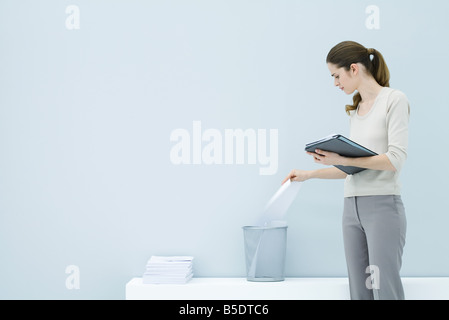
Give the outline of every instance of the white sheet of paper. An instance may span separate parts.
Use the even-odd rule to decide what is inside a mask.
[[[269,201],[265,207],[262,217],[261,225],[268,224],[274,221],[281,221],[285,220],[285,215],[288,209],[296,197],[299,190],[302,184],[302,182],[287,180],[272,197]]]

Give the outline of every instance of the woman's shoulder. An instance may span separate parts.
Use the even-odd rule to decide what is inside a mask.
[[[405,93],[400,90],[393,88],[385,87],[385,91],[388,96],[387,103],[387,112],[388,112],[393,109],[392,108],[396,110],[400,109],[405,111],[406,112],[410,113],[410,104],[408,99]]]
[[[398,89],[388,87],[384,87],[385,92],[388,96],[390,101],[391,100],[407,100],[408,102],[408,99],[405,93],[402,91]]]

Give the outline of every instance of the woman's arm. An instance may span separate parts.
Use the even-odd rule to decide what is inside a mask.
[[[313,170],[299,170],[295,169],[291,171],[288,175],[282,182],[283,185],[287,180],[291,179],[293,181],[305,181],[311,179],[342,179],[346,178],[347,174],[339,169],[335,167],[327,168]]]
[[[396,171],[396,168],[395,168],[386,154],[382,154],[374,156],[366,157],[362,157],[354,158],[344,157],[332,152],[329,152],[317,149],[315,153],[308,153],[314,156],[315,162],[325,165],[333,165],[352,166],[369,169],[376,170],[392,171]]]
[[[376,170],[392,171],[396,171],[396,169],[393,165],[389,159],[386,154],[377,155],[369,157],[351,158],[344,157],[342,162],[344,166],[352,166],[369,169]]]

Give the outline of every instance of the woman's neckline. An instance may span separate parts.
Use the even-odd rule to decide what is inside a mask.
[[[357,106],[356,112],[356,116],[359,118],[365,118],[371,114],[376,105],[379,98],[382,94],[382,93],[386,87],[382,87],[382,88],[379,92],[375,98],[373,103],[369,110],[365,114],[361,115],[359,113],[360,105]]]

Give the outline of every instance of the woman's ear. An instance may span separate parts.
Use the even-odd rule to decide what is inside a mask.
[[[352,75],[357,75],[359,72],[359,65],[355,63],[354,63],[350,65],[350,71]]]

